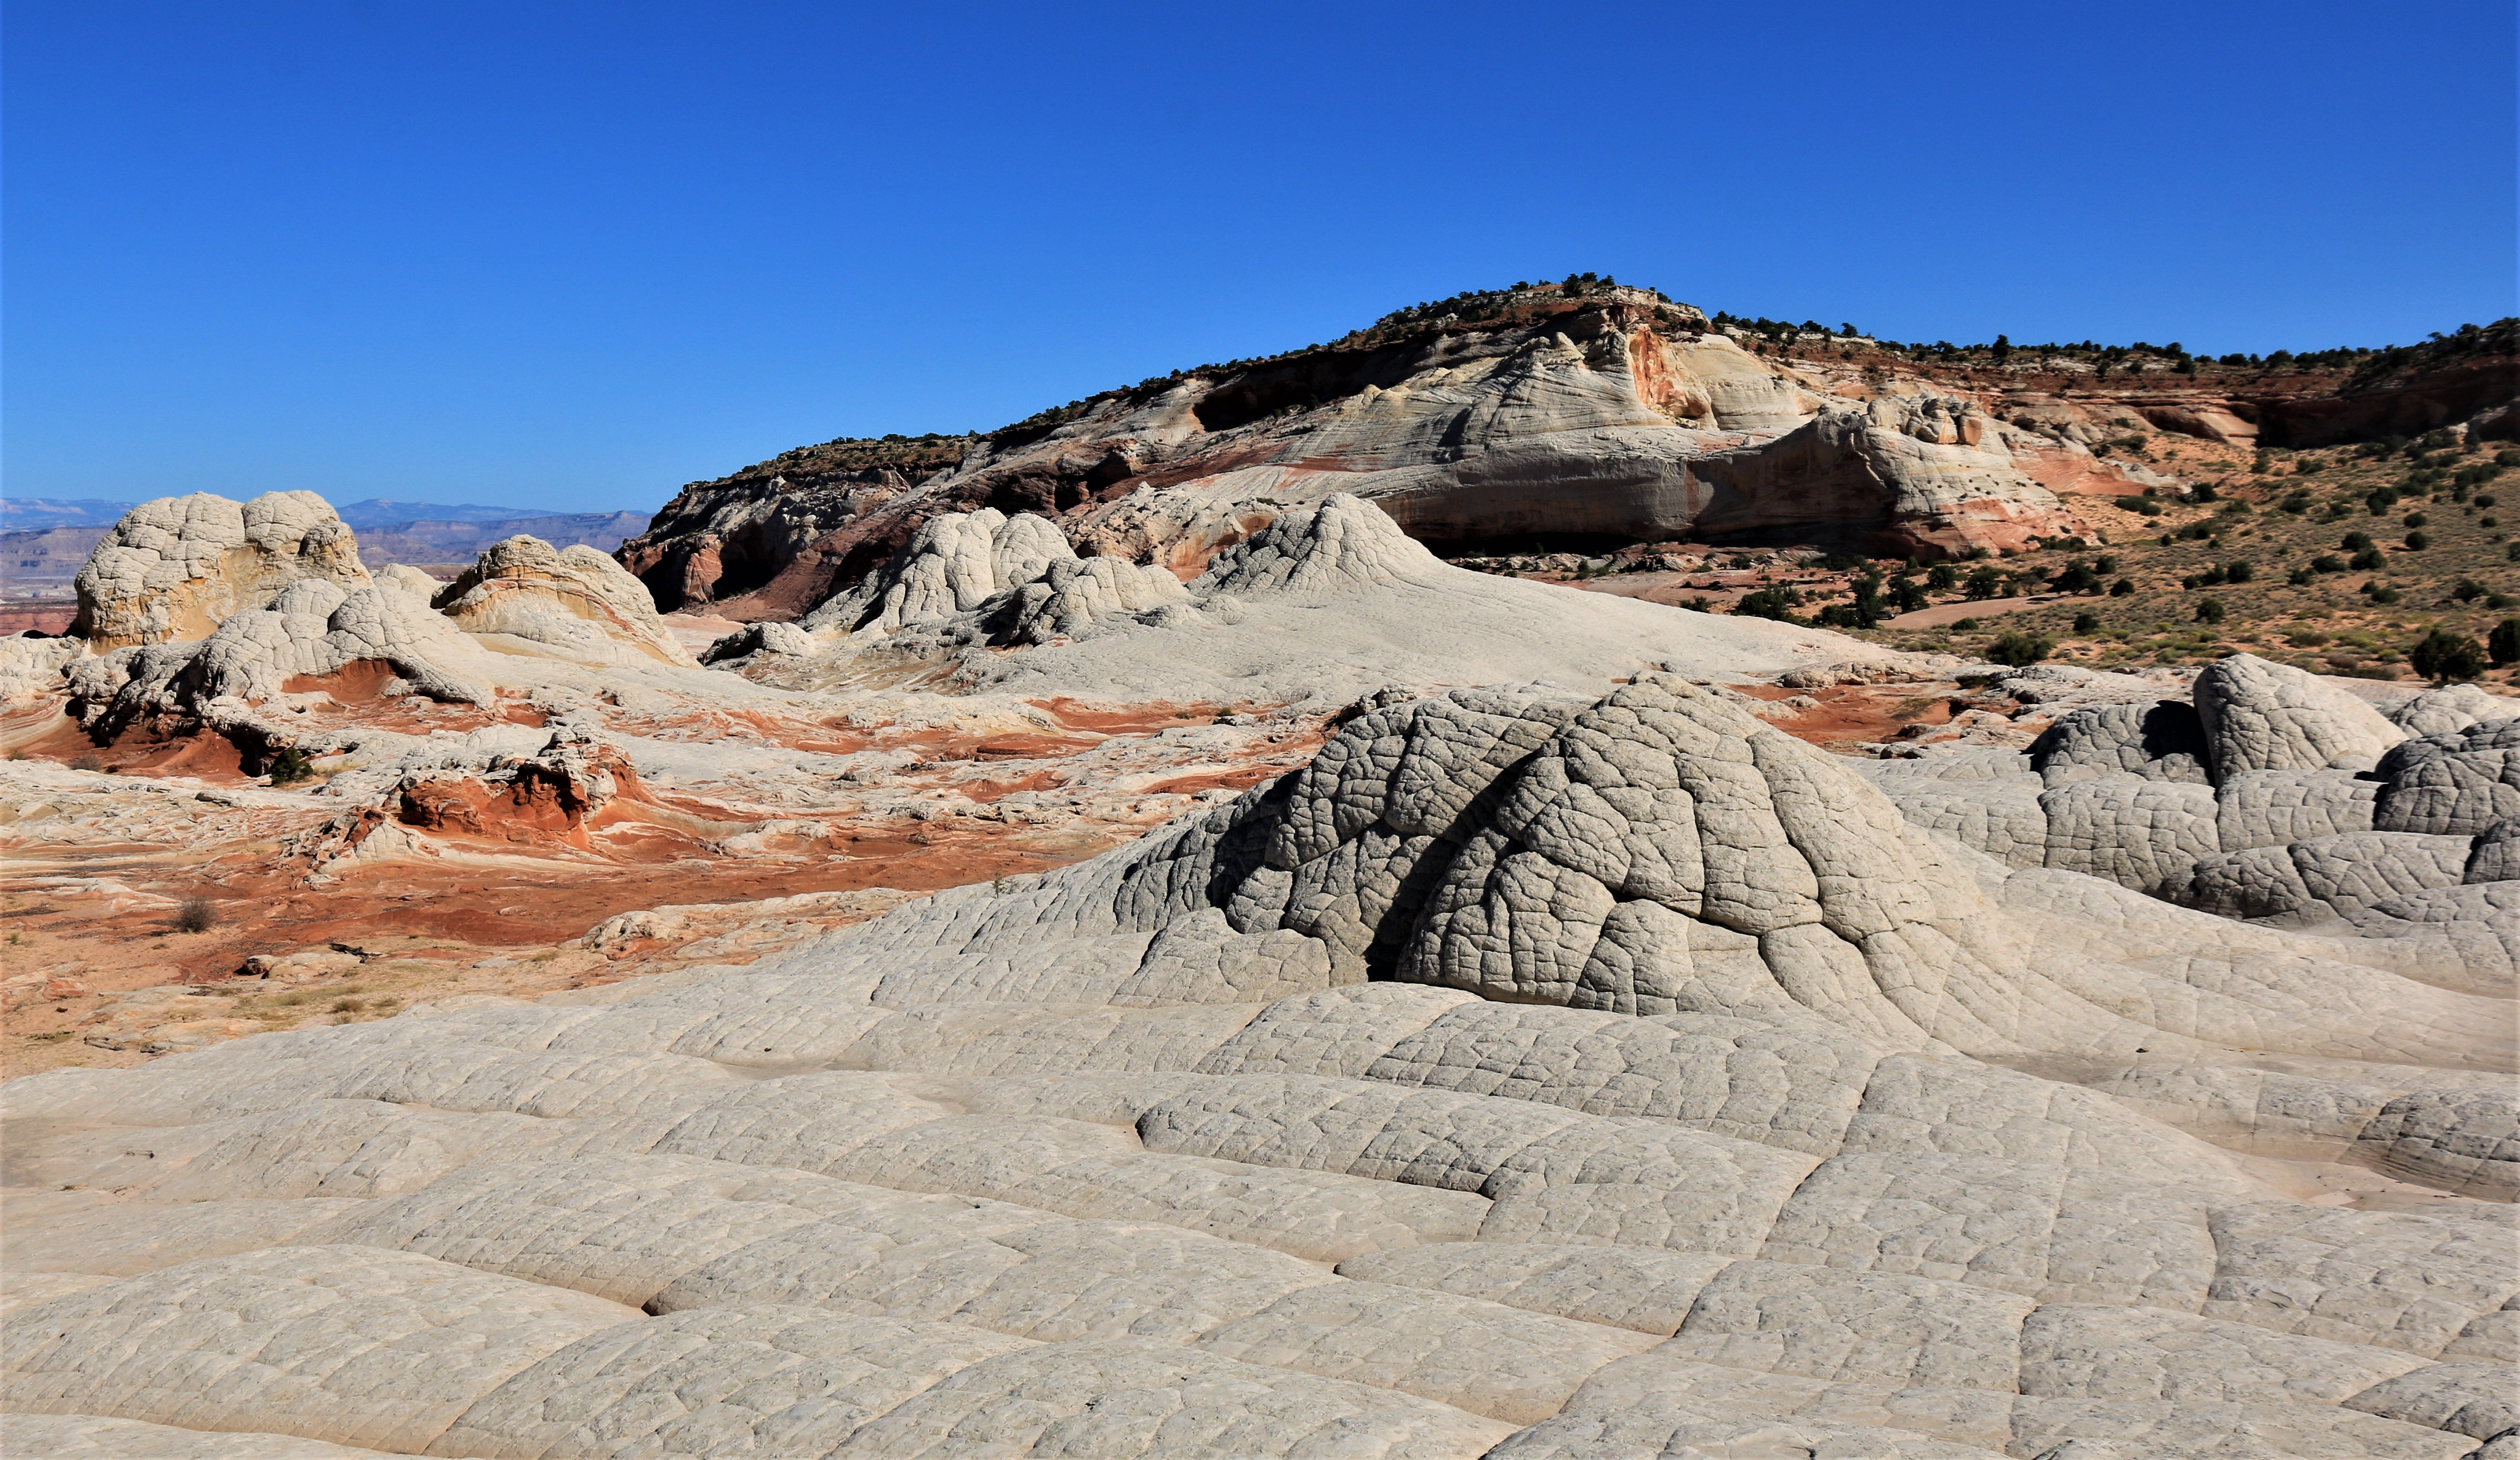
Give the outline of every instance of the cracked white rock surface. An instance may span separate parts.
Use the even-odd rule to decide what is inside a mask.
[[[2514,1356],[2509,1001],[2356,958],[2402,942],[2218,919],[2048,861],[2012,866],[1914,825],[1873,782],[1679,678],[1649,674],[1605,696],[1492,689],[1370,704],[1304,768],[1069,870],[955,890],[742,969],[620,984],[600,1001],[484,1005],[244,1040],[119,1072],[52,1072],[5,1087],[13,1168],[8,1392],[70,1454],[168,1434],[206,1457],[236,1433],[280,1434],[311,1455],[1372,1454],[2259,1455],[2464,1457],[2490,1437]],[[2023,784],[2027,804],[2107,792],[2181,836],[2218,836],[2225,786],[2257,788],[2233,817],[2320,816],[2275,766],[2207,784],[2124,769]],[[2358,831],[2269,845],[2328,847],[2327,903],[2376,909],[2489,883],[2398,889],[2352,839],[2413,836],[2456,878],[2472,834]],[[2329,1205],[2315,1175],[2350,1163],[2400,1198],[2370,1210]]]

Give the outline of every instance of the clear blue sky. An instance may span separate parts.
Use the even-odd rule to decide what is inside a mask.
[[[1601,270],[1711,309],[1846,322],[1894,338],[2172,340],[2211,352],[2401,342],[2515,311],[2514,12],[2506,0],[2408,4],[1483,5],[1058,6],[338,0],[13,0],[6,13],[6,489],[11,495],[122,497],[276,489],[568,510],[656,506],[679,484],[833,435],[982,429],[1150,373],[1324,341],[1396,306],[1513,280]]]

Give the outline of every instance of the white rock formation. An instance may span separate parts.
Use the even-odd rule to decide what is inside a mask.
[[[2367,703],[2325,684],[2302,670],[2243,654],[2220,660],[2198,676],[2194,690],[2195,708],[2214,747],[2217,774],[2227,776],[2249,770],[2314,770],[2341,766],[2361,770],[2408,735]]]
[[[2520,717],[2520,701],[2490,695],[2473,684],[2463,683],[2423,691],[2385,710],[2383,715],[2410,735],[2421,736],[2467,729],[2481,722]]]
[[[1190,596],[1178,578],[1161,567],[1134,565],[1111,557],[1054,560],[1039,579],[1023,584],[1016,592],[1010,637],[1020,643],[1043,644],[1079,635],[1096,622],[1186,604]]]
[[[393,583],[366,586],[346,593],[328,580],[308,577],[285,587],[267,608],[237,612],[200,643],[179,642],[115,650],[99,657],[74,660],[66,666],[71,700],[87,729],[107,736],[150,715],[188,715],[231,722],[248,707],[310,687],[357,663],[376,663],[390,672],[382,692],[488,706],[494,697],[477,646],[458,628]]]
[[[940,893],[809,946],[720,974],[248,1039],[124,1072],[60,1071],[0,1086],[12,1131],[12,1267],[64,1278],[10,1311],[1,1347],[12,1407],[68,1444],[141,1443],[133,1437],[277,1434],[298,1442],[450,1455],[1642,1455],[2460,1457],[2508,1427],[2520,1287],[2507,1196],[2513,1167],[2511,1002],[2434,986],[2358,959],[2388,940],[2324,938],[2208,917],[2072,871],[2007,867],[1913,825],[1860,774],[1679,678],[1649,674],[1604,697],[1488,689],[1369,705],[1301,771],[1089,863]],[[2400,1180],[2401,1210],[2312,1202],[2331,1163],[2376,1165]],[[2212,828],[2217,787],[2115,771],[2042,791],[2200,795]],[[1336,514],[1228,554],[1214,575],[1268,574],[1294,534],[1339,535]]]
[[[1164,569],[1109,558],[1079,559],[1058,526],[1037,514],[1008,515],[985,509],[931,518],[864,586],[820,605],[803,620],[808,628],[889,634],[906,626],[938,625],[965,617],[973,631],[1001,642],[1038,644],[1076,634],[1098,620],[1186,602],[1189,596],[1176,576]]]
[[[369,585],[352,534],[327,502],[310,491],[269,492],[242,504],[205,493],[153,500],[129,511],[101,541],[75,579],[79,610],[70,632],[100,650],[202,638],[240,611],[262,608],[289,584],[308,577],[328,581],[346,590]]]
[[[1552,681],[1603,684],[1664,663],[1705,676],[1771,676],[1803,663],[1887,663],[1902,657],[1823,630],[1683,610],[1470,571],[1442,563],[1372,502],[1335,494],[1308,507],[1282,508],[1253,535],[1215,554],[1203,574],[1185,587],[1157,569],[1087,560],[1066,568],[1055,560],[1043,581],[982,599],[974,609],[868,640],[890,651],[949,658],[958,684],[1034,697],[1056,695],[1123,703],[1311,704],[1328,711],[1391,684],[1418,686]],[[1073,642],[1036,648],[1056,635]]]
[[[550,654],[583,662],[608,663],[629,655],[670,665],[689,666],[695,662],[663,626],[648,589],[609,557],[582,544],[558,551],[539,539],[518,534],[483,551],[475,565],[436,594],[431,605],[460,627],[514,652]]]
[[[702,664],[717,664],[750,660],[753,656],[801,657],[813,655],[821,646],[812,634],[795,624],[778,621],[766,621],[750,624],[714,642],[698,657]]]
[[[13,634],[0,638],[0,706],[12,706],[29,702],[60,688],[64,672],[85,648],[81,641],[67,637],[42,637]]]
[[[1074,534],[1184,568],[1225,535],[1236,505],[1257,497],[1307,506],[1334,493],[1366,497],[1426,541],[1502,541],[1534,534],[1589,533],[1648,538],[1782,530],[1876,536],[1951,553],[1972,544],[2017,548],[2031,536],[2072,530],[2071,513],[2024,468],[2035,457],[2067,454],[2091,461],[2084,447],[1992,418],[1973,402],[1939,394],[1849,401],[1778,363],[1752,355],[1685,307],[1612,308],[1544,325],[1450,332],[1372,356],[1335,356],[1188,377],[1166,389],[1125,392],[1048,432],[986,439],[958,466],[883,508],[907,513],[938,500],[966,500],[1001,480],[1078,479],[1101,498],[1067,521]],[[1133,492],[1102,490],[1134,478],[1149,481]]]
[[[9,639],[0,650],[0,698],[68,692],[67,708],[101,745],[140,727],[172,738],[206,730],[233,743],[249,768],[273,763],[285,752],[395,759],[404,732],[345,723],[370,702],[414,697],[501,714],[502,700],[562,705],[588,694],[634,698],[661,690],[699,709],[777,693],[700,670],[654,612],[645,588],[608,558],[585,547],[560,551],[521,535],[497,544],[452,585],[406,567],[361,571],[353,538],[318,498],[302,493],[272,495],[242,506],[205,496],[158,501],[134,510],[89,565],[88,618],[102,625],[97,638]],[[779,624],[757,632],[793,652],[817,647],[800,629]],[[456,773],[490,771],[496,753],[480,752]],[[235,545],[225,534],[231,522],[252,529]],[[143,640],[116,643],[115,623]]]
[[[2227,918],[2253,920],[2379,943],[2354,952],[2442,986],[2507,996],[2520,987],[2520,859],[2504,849],[2520,832],[2520,718],[2482,692],[2431,691],[2394,707],[2394,721],[2364,702],[2298,670],[2240,654],[2216,662],[2197,677],[2194,702],[2138,699],[2067,710],[2025,753],[1949,762],[1928,758],[1861,766],[1910,820],[2017,867],[2080,871]],[[2411,738],[2402,725],[2450,727]]]

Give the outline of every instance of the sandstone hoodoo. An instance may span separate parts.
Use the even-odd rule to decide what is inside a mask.
[[[508,535],[453,579],[377,562],[317,498],[170,498],[132,510],[81,575],[77,633],[0,639],[0,840],[23,877],[0,981],[7,1243],[0,1246],[0,1442],[12,1455],[653,1457],[1910,1457],[1913,1460],[2508,1460],[2520,1394],[2520,699],[2491,687],[2336,678],[2252,652],[2106,671],[2013,654],[2002,662],[1459,566],[1444,552],[1556,529],[1656,543],[1793,537],[1958,555],[2064,532],[2152,470],[2109,443],[2127,413],[2230,442],[2291,419],[2189,372],[2086,350],[1997,388],[1933,351],[1801,344],[1638,291],[1582,282],[1454,299],[1320,348],[1144,383],[986,437],[832,443],[687,493],[622,558]],[[2491,483],[2484,411],[2415,470]],[[1779,599],[1810,557],[1741,548],[1723,570]],[[2440,350],[2368,376],[2404,411]]]

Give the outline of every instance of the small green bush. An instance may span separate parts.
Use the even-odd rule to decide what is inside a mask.
[[[2047,637],[2020,631],[2008,631],[1997,638],[1987,651],[1988,661],[2012,667],[2024,667],[2047,658],[2054,651],[2054,642]]]
[[[2474,640],[2442,628],[2434,628],[2408,652],[2408,662],[2417,674],[2440,683],[2478,678],[2486,669],[2486,652]]]
[[[1734,616],[1752,616],[1786,622],[1797,621],[1790,611],[1802,602],[1801,593],[1789,586],[1778,585],[1755,591],[1746,595],[1735,603],[1732,611]]]
[[[2487,647],[2492,663],[2498,668],[2520,662],[2520,618],[2505,618],[2497,624],[2488,635]]]

